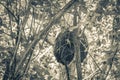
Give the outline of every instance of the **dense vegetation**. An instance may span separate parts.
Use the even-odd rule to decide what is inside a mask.
[[[88,43],[89,48],[87,48],[88,54],[85,60],[81,63],[78,59],[82,58],[79,54],[79,46],[76,39],[76,53],[73,60],[69,65],[70,75],[71,80],[120,80],[120,0],[0,0],[0,79],[7,80],[65,80],[66,78],[64,66],[58,63],[55,58],[53,53],[53,49],[55,42],[55,40],[59,33],[63,31],[74,27],[78,28],[77,32],[77,36],[83,36],[79,32],[85,33]]]

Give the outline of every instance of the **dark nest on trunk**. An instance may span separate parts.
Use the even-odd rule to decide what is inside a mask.
[[[64,65],[67,64],[67,65],[73,60],[75,52],[75,44],[74,46],[75,42],[75,39],[74,41],[75,37],[76,36],[77,36],[74,31],[75,30],[71,31],[70,31],[67,29],[66,31],[59,33],[59,34],[56,39],[55,42],[54,51],[54,55],[56,58],[57,62],[58,62]],[[84,33],[83,33],[81,37],[79,37],[80,45],[81,58],[81,62],[83,62],[84,58],[85,59],[88,52],[87,53],[87,48],[88,46],[86,37]]]
[[[75,50],[75,36],[78,36],[76,34],[76,30],[70,31],[67,29],[66,31],[59,33],[59,34],[56,39],[55,42],[54,51],[54,55],[56,58],[57,62],[58,62],[64,65],[66,69],[67,76],[67,80],[70,80],[68,67],[67,67],[73,59],[74,58]],[[87,51],[87,46],[88,48],[86,36],[85,37],[84,32],[81,36],[80,38],[79,36],[80,48],[81,58],[81,62],[83,62],[83,61],[86,57],[88,52]]]
[[[73,36],[74,38],[74,34],[68,30],[67,30],[64,32],[59,34],[56,39],[55,44],[54,50],[54,54],[56,58],[56,59],[58,62],[63,64],[63,65],[67,64],[67,65],[73,60],[75,51],[74,40]]]

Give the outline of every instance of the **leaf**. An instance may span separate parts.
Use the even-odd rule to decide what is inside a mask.
[[[13,32],[10,34],[11,38],[16,38],[16,33]]]
[[[13,52],[15,49],[14,47],[7,47],[6,50],[9,51]]]
[[[0,47],[0,51],[6,50],[6,48],[1,46]]]
[[[2,24],[2,19],[0,17],[0,27]]]
[[[0,30],[0,34],[3,34],[4,32],[4,30]]]

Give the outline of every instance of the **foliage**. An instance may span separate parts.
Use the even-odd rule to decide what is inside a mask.
[[[53,50],[55,39],[61,31],[74,26],[77,26],[78,30],[78,36],[81,36],[78,29],[81,29],[85,34],[87,38],[89,48],[87,57],[82,64],[82,75],[83,79],[90,80],[90,79],[95,80],[120,80],[120,53],[119,55],[120,49],[120,12],[120,0],[0,0],[0,68],[0,78],[4,80],[10,80],[8,79],[15,80],[65,80],[63,76],[64,70],[61,65],[58,64],[53,54]],[[75,63],[75,58],[69,66],[71,73],[71,79],[76,80],[77,78],[76,68]]]

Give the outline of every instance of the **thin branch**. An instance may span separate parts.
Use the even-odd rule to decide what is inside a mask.
[[[106,80],[108,75],[109,75],[109,73],[112,68],[114,59],[118,51],[119,44],[117,43],[115,52],[114,53],[112,59],[111,57],[111,62],[110,62],[108,71],[107,72],[104,80]]]

